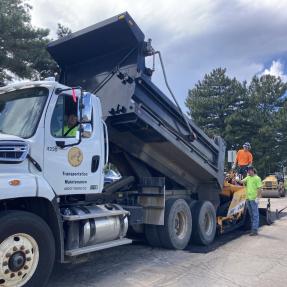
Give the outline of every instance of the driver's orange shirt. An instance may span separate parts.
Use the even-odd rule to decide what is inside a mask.
[[[251,153],[247,150],[242,149],[238,151],[236,157],[236,162],[237,162],[239,166],[251,165],[253,161],[253,157]]]

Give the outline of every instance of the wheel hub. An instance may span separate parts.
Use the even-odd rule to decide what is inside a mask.
[[[17,251],[19,252],[15,252],[9,259],[8,264],[9,269],[13,272],[17,272],[23,268],[26,262],[26,258],[25,254],[21,251]]]
[[[7,287],[17,286],[18,287],[24,286],[32,277],[37,267],[39,260],[39,250],[38,245],[34,238],[27,234],[20,233],[10,236],[6,239],[0,244],[0,286]]]
[[[187,231],[187,220],[185,214],[182,212],[178,212],[176,215],[174,222],[174,226],[175,232],[179,239],[180,238],[184,238]]]
[[[207,235],[211,235],[212,233],[212,228],[213,230],[212,225],[213,227],[212,223],[212,219],[210,214],[208,213],[206,213],[204,219],[204,226],[205,232]]]

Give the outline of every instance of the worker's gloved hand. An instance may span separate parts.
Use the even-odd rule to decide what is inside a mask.
[[[234,163],[232,166],[233,171],[236,167],[236,165]]]

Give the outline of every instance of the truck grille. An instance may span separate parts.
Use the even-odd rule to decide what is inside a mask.
[[[13,162],[15,163],[23,161],[26,157],[28,153],[29,149],[29,147],[27,143],[20,141],[0,141],[0,162]]]

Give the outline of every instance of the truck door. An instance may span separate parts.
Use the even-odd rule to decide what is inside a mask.
[[[104,162],[104,138],[102,125],[100,105],[95,96],[92,99],[92,121],[89,125],[91,133],[86,133],[79,144],[74,145],[79,141],[79,127],[77,115],[78,115],[78,98],[73,97],[71,93],[62,93],[58,95],[54,94],[51,100],[46,114],[45,125],[44,173],[46,179],[58,195],[71,194],[85,194],[101,192],[103,186],[104,176],[103,172]],[[56,142],[60,142],[65,145],[73,145],[61,149]]]

